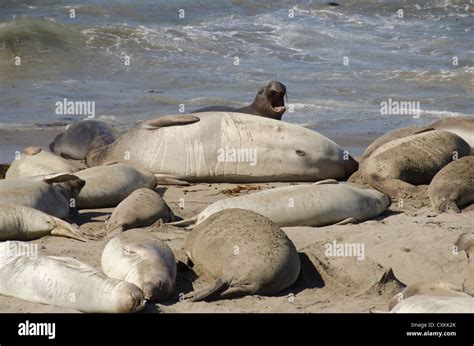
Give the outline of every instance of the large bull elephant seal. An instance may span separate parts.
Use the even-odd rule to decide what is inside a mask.
[[[339,223],[361,222],[379,215],[392,203],[388,197],[376,190],[362,188],[352,184],[338,182],[334,180],[325,180],[311,185],[288,186],[276,188],[241,196],[220,200],[206,207],[197,217],[173,223],[174,226],[185,226],[194,222],[198,225],[212,215],[222,210],[235,208],[251,210],[268,218],[281,227],[300,226],[322,226]]]
[[[99,313],[122,313],[139,311],[143,309],[144,296],[141,290],[136,286],[127,282],[109,278],[88,265],[72,258],[50,256],[46,257],[38,256],[31,248],[31,244],[22,242],[2,242],[0,248],[0,294],[17,298],[32,302],[74,309],[84,312]]]
[[[361,161],[360,172],[365,182],[392,197],[398,197],[402,194],[414,195],[418,193],[416,185],[429,184],[436,173],[453,160],[469,155],[471,151],[470,146],[460,137],[450,132],[435,130],[431,130],[385,143],[373,151],[369,157]]]
[[[83,160],[91,150],[96,149],[109,144],[115,141],[119,134],[114,128],[105,122],[93,120],[83,120],[69,125],[63,133],[59,134],[49,146],[51,151],[58,155],[68,158],[79,160]]]
[[[152,301],[164,301],[174,292],[176,277],[176,260],[172,251],[166,243],[151,236],[150,233],[142,229],[134,229],[120,234],[109,241],[104,249],[101,259],[102,267],[106,275],[112,278],[123,280],[134,284],[141,288],[144,294],[145,299]]]
[[[286,109],[284,100],[286,92],[286,87],[281,82],[273,81],[266,86],[259,89],[254,100],[250,105],[240,108],[236,108],[225,106],[213,106],[202,108],[192,112],[193,113],[217,111],[224,112],[233,112],[250,114],[280,120]]]
[[[160,183],[168,178],[177,181],[200,182],[260,182],[283,181],[317,181],[325,179],[341,179],[348,176],[357,170],[358,164],[350,155],[334,142],[318,133],[300,126],[270,119],[245,114],[210,112],[191,115],[167,116],[146,122],[141,128],[125,133],[110,145],[93,151],[87,156],[86,161],[89,166],[94,166],[109,162],[121,162],[147,169],[158,176]]]
[[[197,267],[210,274],[216,280],[210,287],[198,292],[193,292],[186,297],[194,301],[198,301],[218,296],[225,297],[256,294],[263,295],[273,295],[291,286],[296,280],[300,271],[300,261],[296,248],[283,231],[275,224],[263,216],[248,210],[236,209],[227,209],[214,214],[198,226],[190,233],[185,242],[184,248],[190,261]]]
[[[76,208],[81,209],[104,208],[115,207],[123,200],[133,192],[138,189],[143,188],[153,189],[156,185],[156,179],[154,175],[143,169],[135,168],[129,165],[123,164],[112,164],[112,165],[93,167],[75,173],[78,177],[86,182],[85,187],[81,190],[76,199]]]
[[[27,147],[19,157],[12,162],[6,173],[5,179],[14,179],[30,177],[42,175],[48,175],[61,172],[62,173],[74,173],[83,168],[80,164],[69,161],[40,147]]]
[[[470,204],[474,202],[474,156],[466,156],[452,162],[439,171],[434,177],[429,185],[428,192],[433,209],[440,213],[449,211],[459,213],[459,208]]]
[[[74,175],[68,174],[56,174],[50,176],[16,179],[0,180],[0,205],[21,205],[33,208],[62,219],[66,218],[70,215],[71,207],[74,206],[74,201],[81,190],[85,186],[85,181]]]

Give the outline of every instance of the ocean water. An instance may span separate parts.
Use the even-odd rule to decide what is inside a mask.
[[[252,101],[258,88],[274,79],[287,85],[288,101],[293,111],[285,113],[283,120],[303,125],[332,137],[366,136],[403,126],[423,125],[444,116],[474,116],[474,5],[467,1],[339,1],[340,6],[328,6],[324,1],[272,0],[249,1],[239,0],[139,0],[27,1],[1,0],[0,5],[0,128],[27,128],[67,123],[81,119],[85,116],[55,114],[55,104],[65,98],[72,101],[95,101],[96,117],[126,128],[144,120],[167,114],[177,114],[181,104],[189,111],[212,104],[243,105]],[[420,115],[381,115],[381,103],[389,99],[419,102]],[[14,65],[18,55],[22,65]],[[71,10],[75,10],[75,18],[71,18]]]

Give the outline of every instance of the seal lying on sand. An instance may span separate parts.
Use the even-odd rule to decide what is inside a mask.
[[[70,213],[70,206],[81,190],[85,186],[85,181],[74,175],[68,174],[56,174],[50,176],[31,178],[0,180],[0,205],[21,205],[33,208],[62,219],[68,217]]]
[[[65,257],[40,257],[32,251],[31,244],[22,242],[5,242],[0,244],[0,253],[4,254],[0,259],[0,294],[17,298],[32,302],[59,306],[66,308],[70,308],[85,312],[98,313],[121,313],[138,311],[142,309],[144,299],[142,291],[136,286],[127,282],[109,278],[88,265],[74,259]]]
[[[68,158],[80,160],[84,159],[88,152],[94,149],[96,149],[114,142],[119,135],[117,131],[111,126],[104,122],[93,120],[84,120],[72,124],[67,127],[64,133],[59,134],[50,145],[49,147],[52,152],[58,155]]]
[[[83,170],[74,174],[86,182],[85,187],[81,190],[76,199],[76,208],[81,209],[100,208],[115,207],[123,200],[134,191],[141,188],[146,188],[153,189],[156,185],[156,179],[154,175],[143,169],[138,169],[126,164],[115,164],[111,165],[95,167]]]
[[[222,297],[253,294],[266,295],[273,295],[290,286],[296,281],[300,271],[300,261],[296,248],[283,231],[275,224],[268,219],[249,210],[235,209],[227,209],[214,214],[198,226],[190,233],[185,242],[184,247],[188,257],[196,266],[203,269],[216,279],[212,285],[199,292],[193,292],[186,297],[194,301],[203,300],[218,295]]]
[[[152,301],[164,301],[174,292],[176,277],[176,260],[172,251],[166,243],[158,239],[152,238],[147,230],[135,229],[120,234],[109,241],[103,251],[101,261],[102,267],[105,274],[109,277],[126,281],[134,284],[141,288],[144,294],[145,299]]]
[[[72,225],[56,217],[44,213],[36,209],[24,206],[14,205],[0,205],[0,241],[9,240],[33,240],[48,235],[68,237],[77,240],[88,241],[84,234]]]
[[[80,165],[67,160],[61,157],[39,147],[28,147],[23,152],[18,159],[14,160],[11,164],[5,175],[5,179],[14,179],[30,177],[42,175],[48,175],[56,173],[75,173],[81,169]]]
[[[453,160],[470,154],[471,148],[462,138],[450,132],[435,130],[431,130],[385,143],[373,151],[371,155],[362,161],[360,167],[360,173],[366,183],[392,197],[402,194],[416,194],[418,190],[415,185],[429,184],[436,173]]]
[[[392,310],[396,305],[412,296],[419,295],[431,296],[466,297],[471,297],[467,294],[461,291],[461,289],[450,283],[441,281],[435,282],[419,282],[408,286],[401,292],[397,294],[390,300],[389,305],[389,310]]]
[[[429,185],[428,192],[433,209],[440,213],[449,211],[459,213],[459,208],[470,204],[474,202],[474,156],[466,156],[452,162],[447,165],[436,174]]]
[[[251,114],[274,119],[281,120],[282,116],[286,110],[284,99],[286,92],[286,87],[280,81],[272,81],[267,86],[260,88],[253,102],[249,105],[241,108],[237,108],[222,106],[213,106],[202,108],[192,112],[192,113],[217,111],[224,112],[233,112]]]
[[[427,295],[415,295],[404,300],[395,306],[391,311],[394,313],[474,313],[474,298],[470,297],[435,296]]]
[[[158,176],[159,183],[187,181],[192,182],[261,182],[284,181],[316,181],[330,178],[341,179],[348,176],[357,170],[358,164],[348,153],[331,140],[315,132],[300,126],[261,117],[257,117],[245,114],[211,112],[193,115],[167,116],[146,122],[141,128],[125,133],[112,144],[93,151],[87,156],[86,161],[89,166],[94,166],[109,162],[122,162],[147,169]]]
[[[109,232],[121,232],[133,228],[148,227],[160,219],[164,222],[171,222],[176,220],[176,217],[160,195],[151,189],[143,188],[135,191],[121,202],[119,203],[106,223],[106,226]]]
[[[220,200],[210,205],[194,218],[173,223],[174,226],[182,226],[192,224],[194,220],[198,225],[212,215],[221,210],[235,208],[251,210],[268,218],[281,227],[292,226],[323,226],[338,223],[361,222],[379,215],[389,206],[391,201],[388,197],[374,189],[364,189],[352,184],[338,182],[334,180],[325,180],[311,185],[289,186],[281,187],[241,196]]]

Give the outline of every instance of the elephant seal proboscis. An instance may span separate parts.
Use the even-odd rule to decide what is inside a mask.
[[[459,208],[470,204],[474,202],[474,156],[465,156],[448,164],[444,167],[435,175],[430,184],[428,189],[428,193],[433,209],[440,213],[449,211],[459,213]]]
[[[177,219],[169,207],[160,195],[153,190],[147,188],[144,188],[133,191],[129,196],[119,203],[106,223],[107,232],[117,233],[124,231],[128,229],[146,227],[151,225],[160,219],[164,222],[171,222]]]
[[[27,147],[19,157],[12,162],[5,175],[5,179],[13,179],[24,178],[43,175],[48,175],[61,172],[62,173],[75,173],[81,169],[80,165],[67,160],[40,147]]]
[[[64,132],[58,135],[50,145],[49,147],[52,152],[63,157],[79,160],[83,160],[91,150],[96,149],[109,144],[115,141],[119,134],[114,128],[105,122],[93,120],[83,120],[69,125]]]
[[[236,108],[225,106],[211,106],[199,109],[192,112],[195,113],[216,111],[223,112],[233,112],[242,113],[261,116],[278,120],[281,120],[282,116],[286,110],[284,99],[286,94],[286,87],[280,81],[272,81],[267,85],[259,89],[254,100],[250,105],[240,108]]]
[[[462,292],[462,289],[450,283],[442,281],[437,281],[435,282],[420,282],[413,284],[409,285],[401,292],[397,294],[390,300],[389,305],[389,310],[392,310],[396,305],[412,296],[419,295],[438,296],[461,297],[471,297],[466,293]]]
[[[418,194],[417,185],[429,184],[436,173],[453,160],[469,155],[471,150],[469,146],[461,137],[449,132],[437,130],[431,130],[385,143],[373,151],[369,157],[361,161],[360,172],[365,182],[391,197],[398,197],[402,194],[414,195]]]
[[[0,180],[0,205],[21,205],[37,209],[51,215],[62,219],[67,218],[70,214],[71,206],[79,193],[85,184],[85,181],[72,174],[54,174],[49,176],[16,179]]]
[[[132,283],[142,289],[145,299],[152,301],[164,301],[174,292],[176,277],[176,260],[172,251],[166,243],[150,236],[150,232],[142,229],[132,229],[118,235],[111,239],[107,244],[102,254],[101,263],[104,272],[107,276]]]
[[[121,162],[147,169],[158,176],[159,183],[168,179],[192,182],[237,182],[308,181],[312,182],[327,179],[341,179],[348,176],[358,169],[358,164],[349,154],[334,142],[318,133],[297,125],[266,118],[237,113],[208,112],[192,115],[166,116],[146,122],[142,127],[125,133],[110,145],[93,151],[87,156],[86,161],[90,167],[108,162]],[[123,159],[126,152],[128,160]]]
[[[375,217],[382,213],[390,205],[391,201],[388,197],[376,190],[369,188],[364,188],[348,183],[341,183],[334,180],[325,180],[310,185],[288,186],[276,188],[241,196],[220,200],[210,205],[194,218],[173,223],[174,226],[186,226],[194,223],[199,224],[212,215],[221,210],[235,208],[251,210],[268,218],[281,227],[296,226],[323,226],[338,223],[361,222]]]
[[[29,207],[17,205],[0,205],[0,241],[9,240],[33,240],[48,235],[68,237],[77,240],[84,241],[88,240],[84,234],[78,229],[67,222],[38,210]]]
[[[140,311],[143,307],[144,297],[142,291],[136,286],[130,283],[108,277],[86,264],[72,258],[51,256],[43,257],[32,251],[29,243],[8,241],[0,244],[0,294],[17,298],[32,302],[74,309],[84,312],[99,313],[120,313]]]
[[[120,202],[137,189],[146,188],[153,189],[156,185],[156,179],[154,175],[144,169],[135,168],[129,165],[121,163],[104,166],[100,166],[86,169],[75,173],[79,178],[83,179],[86,183],[84,187],[80,192],[76,200],[76,208],[81,209],[116,207]]]
[[[300,271],[300,261],[296,248],[287,236],[275,223],[261,215],[248,210],[238,209],[226,209],[211,216],[192,230],[185,242],[184,247],[189,260],[196,266],[204,270],[214,278],[215,282],[207,288],[187,295],[193,301],[198,301],[216,297],[227,297],[253,294],[266,295],[273,295],[291,286],[296,280]]]

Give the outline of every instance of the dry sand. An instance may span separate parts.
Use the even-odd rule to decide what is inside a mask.
[[[358,224],[322,227],[290,227],[284,229],[299,251],[303,265],[300,277],[294,286],[274,297],[251,296],[235,299],[193,303],[179,300],[180,293],[186,293],[193,289],[200,289],[209,283],[205,276],[199,277],[191,270],[179,270],[176,295],[163,304],[147,306],[146,311],[151,312],[368,312],[375,310],[387,311],[389,298],[404,287],[391,274],[390,269],[401,282],[408,284],[423,280],[445,280],[462,287],[467,293],[474,294],[474,263],[469,264],[465,253],[453,254],[453,244],[461,233],[472,230],[474,225],[474,207],[465,209],[462,214],[447,214],[437,215],[430,210],[426,200],[405,200],[403,207],[395,203],[377,219]],[[227,197],[230,189],[234,189],[233,196],[249,192],[245,189],[236,189],[237,184],[198,184],[188,187],[158,188],[175,213],[185,218],[196,214],[212,202]],[[83,243],[66,238],[46,236],[33,242],[39,244],[40,253],[46,255],[69,256],[85,262],[100,270],[100,257],[105,244],[105,240]],[[75,312],[67,309],[28,302],[14,298],[0,296],[0,312]],[[103,222],[113,209],[83,210],[75,220],[85,232],[98,235],[103,234]],[[354,257],[326,257],[324,245],[334,240],[340,243],[357,243],[365,245],[365,258],[359,261]],[[165,241],[177,255],[188,232],[182,229],[157,224],[145,229]],[[249,186],[265,189],[289,184],[273,183]],[[184,202],[184,209],[179,208],[180,200]]]

